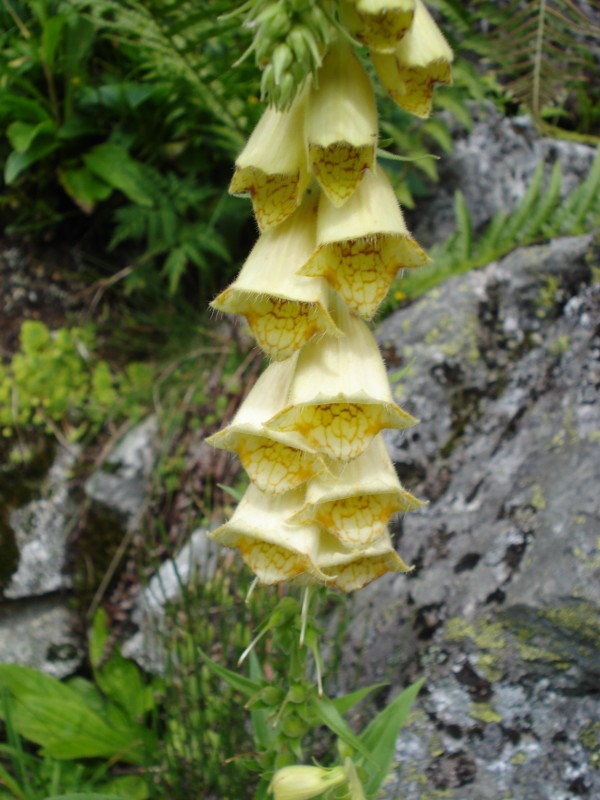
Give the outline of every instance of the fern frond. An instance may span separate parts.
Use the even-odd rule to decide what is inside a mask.
[[[494,64],[509,96],[528,107],[535,119],[541,121],[545,109],[559,104],[567,86],[584,78],[583,71],[593,63],[585,38],[599,37],[600,30],[572,0],[531,0],[525,3],[512,3],[508,9],[498,9],[499,4],[484,2],[481,12],[497,23],[488,35],[486,44],[480,48]]]

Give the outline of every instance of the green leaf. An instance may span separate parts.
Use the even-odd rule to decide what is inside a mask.
[[[9,125],[6,131],[6,135],[14,150],[20,153],[26,153],[30,148],[37,137],[43,134],[54,133],[56,130],[54,123],[48,120],[44,120],[35,124],[32,124],[20,121],[16,121]]]
[[[107,142],[97,146],[82,157],[87,168],[99,178],[114,188],[120,191],[133,202],[149,208],[153,203],[149,196],[149,188],[143,174],[140,163],[131,158],[125,147]]]
[[[372,692],[389,684],[385,683],[377,683],[332,700],[332,702],[339,714],[345,714],[365,697]]]
[[[55,679],[29,668],[18,665],[0,664],[0,689],[5,688],[12,695],[11,716],[15,730],[22,736],[43,747],[43,754],[55,758],[113,757],[117,755],[125,761],[136,763],[144,763],[144,750],[141,745],[150,738],[150,732],[132,724],[126,729],[117,729],[107,724],[99,714],[87,707],[83,699],[75,690]],[[1,708],[0,716],[4,716]]]
[[[204,662],[214,674],[223,680],[235,690],[243,694],[248,698],[257,693],[262,688],[260,683],[247,678],[224,667],[215,662],[198,647],[197,649],[200,656]]]
[[[388,775],[395,752],[396,741],[400,730],[407,720],[410,709],[425,680],[420,679],[405,690],[399,695],[382,711],[373,719],[359,737],[363,747],[367,749],[371,756],[370,763],[364,764],[369,776],[365,788],[368,795],[375,795]]]
[[[262,750],[269,751],[274,743],[277,739],[277,733],[273,726],[267,722],[267,718],[271,711],[265,708],[258,708],[255,706],[250,706],[250,713],[251,721],[255,742]],[[249,658],[251,679],[260,684],[264,677],[260,663],[254,651],[251,651]]]
[[[67,18],[61,15],[52,17],[46,20],[43,27],[41,45],[41,57],[50,72],[52,72],[56,51],[60,41],[63,28]]]
[[[472,254],[472,248],[473,232],[471,216],[463,195],[460,190],[455,190],[454,207],[457,224],[457,235],[454,253],[457,260],[462,261],[468,261]]]
[[[66,192],[83,211],[88,214],[94,210],[97,202],[107,199],[115,189],[96,176],[86,168],[59,168],[58,173],[59,181]]]
[[[4,178],[6,185],[12,185],[22,172],[23,172],[38,161],[51,153],[59,147],[59,143],[54,140],[49,141],[34,141],[30,149],[25,153],[11,152],[5,162]]]
[[[91,793],[68,793],[70,794],[56,795],[44,798],[44,800],[122,800],[122,796],[110,795]]]
[[[310,705],[312,710],[321,723],[330,729],[341,739],[370,761],[373,758],[367,746],[352,731],[340,714],[332,701],[328,698],[324,697],[320,698],[312,696]]]

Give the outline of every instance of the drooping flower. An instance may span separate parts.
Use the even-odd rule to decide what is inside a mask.
[[[295,99],[289,110],[283,111],[267,108],[236,161],[236,167],[229,189],[230,193],[236,195],[250,195],[256,219],[260,229],[264,231],[279,224],[300,205],[304,192],[311,179],[307,166],[303,134],[305,107],[307,91],[303,90]]]
[[[325,279],[307,277],[297,274],[299,269],[314,252],[316,233],[316,199],[308,194],[300,208],[275,228],[261,235],[236,280],[210,304],[219,311],[245,316],[259,345],[267,355],[276,360],[286,359],[314,335],[325,332],[336,336],[338,331],[328,311],[329,288]]]
[[[415,8],[415,0],[343,0],[342,5],[343,19],[348,25],[356,39],[373,50],[384,53],[393,51],[410,27],[413,20]]]
[[[353,193],[362,178],[365,171],[373,167],[378,133],[376,102],[370,79],[347,43],[337,42],[330,50],[319,73],[319,84],[311,87],[307,105],[305,128],[309,167],[332,203],[337,206],[343,205]]]
[[[420,117],[428,117],[431,112],[433,88],[435,84],[451,84],[451,75],[452,51],[422,0],[416,0],[415,16],[412,25],[392,54],[371,52],[373,64],[379,78],[391,97],[401,108]]]
[[[299,353],[285,406],[265,423],[269,430],[297,434],[308,448],[332,458],[347,461],[357,457],[365,450],[372,438],[384,428],[402,429],[416,424],[417,420],[394,403],[383,362],[375,339],[363,321],[351,315],[339,299],[335,304],[334,320],[344,335],[340,337],[324,336],[308,342]]]
[[[284,767],[276,772],[269,786],[268,793],[274,795],[274,800],[310,800],[330,790],[347,782],[346,771],[341,767],[326,769],[315,766],[303,766],[299,765]]]
[[[326,583],[330,580],[316,565],[321,535],[318,526],[296,526],[288,524],[287,520],[292,516],[302,499],[302,491],[298,490],[279,495],[269,495],[261,492],[254,486],[250,485],[230,520],[209,534],[216,542],[239,550],[246,564],[255,574],[261,583],[270,584],[292,580],[302,575]]]
[[[401,486],[382,437],[377,435],[362,455],[349,463],[330,464],[330,473],[324,472],[315,476],[307,485],[305,498],[301,507],[292,518],[294,523],[318,524],[338,539],[343,546],[355,550],[369,545],[385,533],[388,522],[392,514],[414,510],[424,504]]]
[[[286,404],[297,361],[297,354],[286,361],[273,363],[266,369],[240,407],[231,424],[205,440],[212,446],[237,453],[243,466],[256,486],[264,492],[279,493],[294,489],[325,468],[321,458],[316,452],[302,437],[295,433],[274,431],[265,427],[264,422],[274,415]]]
[[[353,195],[343,207],[337,208],[322,195],[319,202],[317,228],[317,249],[300,271],[305,276],[323,276],[339,293],[351,309],[364,318],[370,319],[385,296],[398,270],[404,268],[420,267],[430,260],[407,230],[394,190],[382,169],[378,167],[367,172]]]
[[[342,548],[338,540],[329,534],[324,532],[319,536],[319,549],[316,561],[317,566],[331,581],[330,586],[347,593],[359,590],[374,580],[389,572],[407,572],[411,570],[398,555],[394,549],[387,531],[367,547],[352,551]]]

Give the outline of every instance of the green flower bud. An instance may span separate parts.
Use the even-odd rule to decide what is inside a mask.
[[[294,715],[295,716],[288,716],[284,719],[283,726],[283,731],[286,736],[293,739],[300,739],[306,734],[309,729],[309,725],[302,719]]]
[[[274,79],[276,84],[283,84],[284,80],[287,76],[285,74],[293,62],[294,58],[291,48],[286,44],[279,44],[275,49],[272,55],[271,60],[274,72]]]

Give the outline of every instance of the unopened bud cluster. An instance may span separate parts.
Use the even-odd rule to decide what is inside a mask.
[[[245,19],[245,26],[254,31],[253,41],[250,49],[254,51],[256,62],[262,71],[261,86],[261,98],[281,110],[288,108],[309,75],[316,76],[322,62],[322,56],[331,39],[331,26],[321,3],[316,0],[255,0],[250,6]]]
[[[398,271],[427,264],[427,256],[408,232],[392,187],[376,161],[378,130],[375,98],[370,79],[346,40],[333,39],[319,72],[318,84],[310,78],[285,112],[268,107],[238,159],[229,191],[250,197],[261,234],[236,280],[211,303],[215,309],[244,316],[259,346],[272,361],[242,405],[230,425],[208,439],[212,445],[237,453],[252,482],[230,521],[211,534],[220,543],[237,548],[263,584],[292,579],[320,583],[350,592],[387,572],[408,570],[393,548],[387,526],[392,514],[417,509],[422,503],[401,487],[380,433],[385,428],[403,429],[418,422],[394,402],[382,358],[368,325]],[[421,0],[357,0],[343,5],[354,35],[369,47],[378,70],[395,101],[418,114],[429,112],[433,83],[449,80],[451,52]],[[384,24],[393,9],[402,14],[392,24]],[[311,3],[286,3],[299,13]]]

